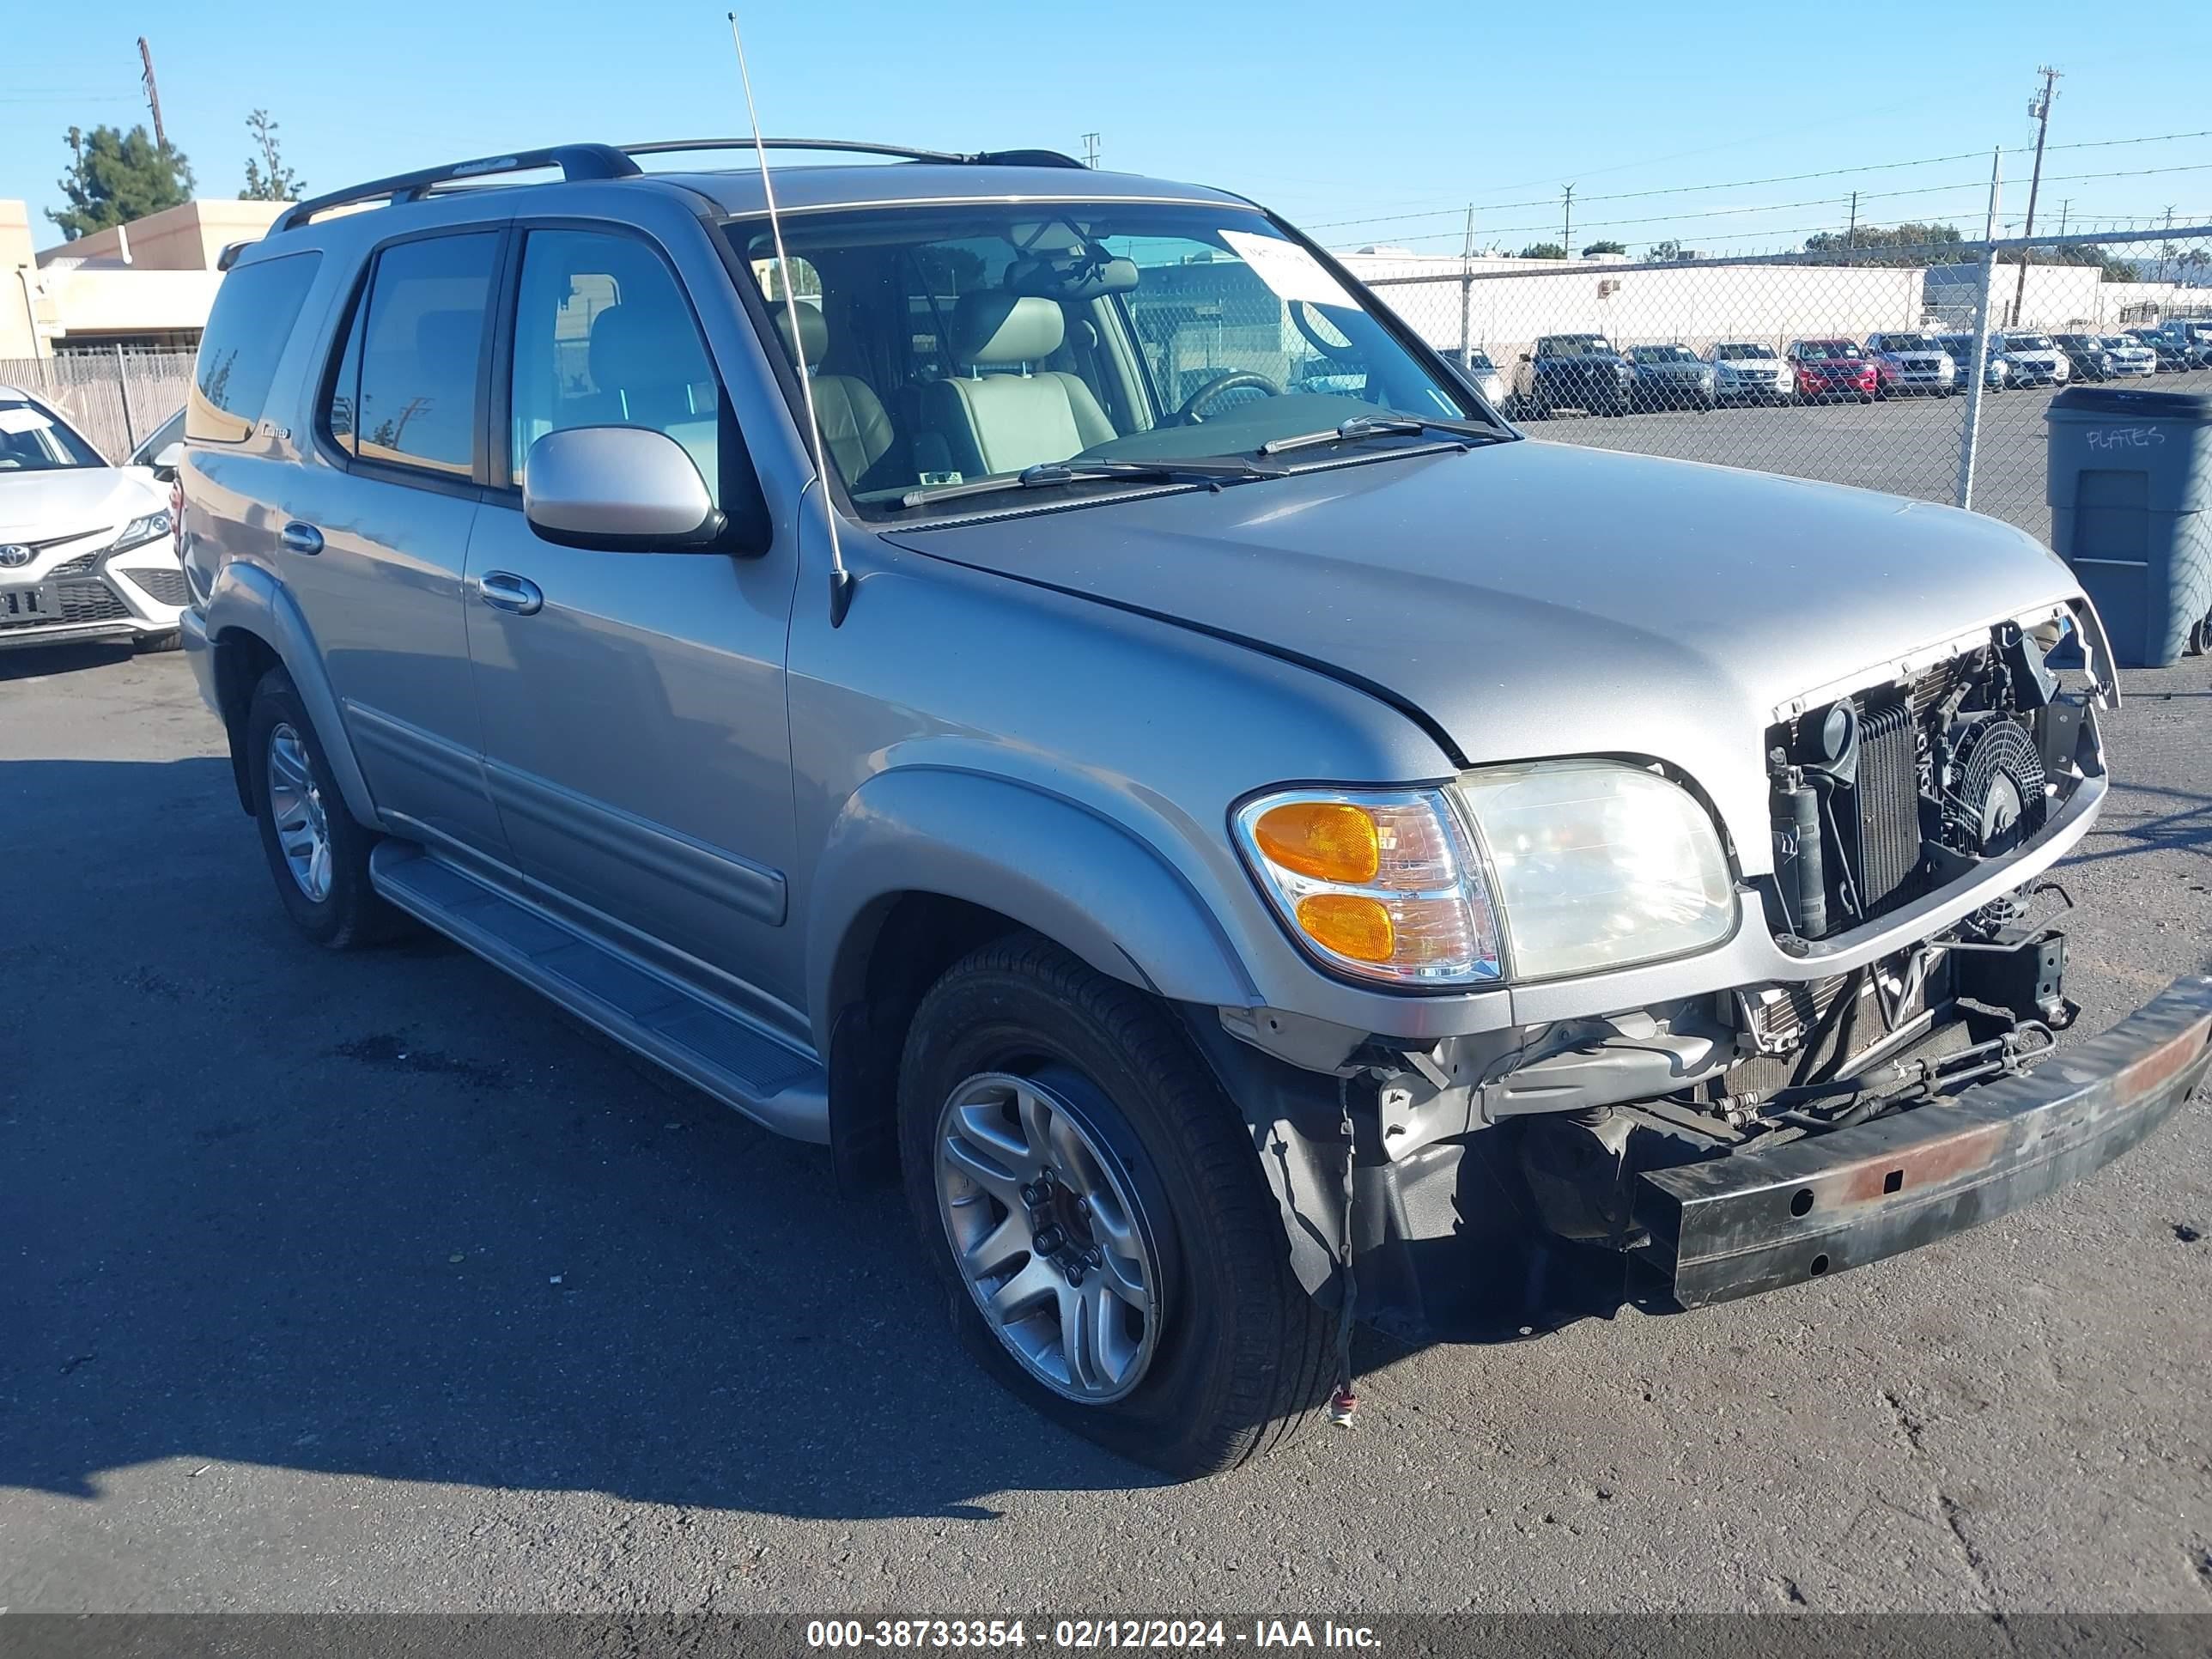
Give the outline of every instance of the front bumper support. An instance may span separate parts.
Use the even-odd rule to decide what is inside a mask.
[[[1633,1195],[1635,1219],[1650,1236],[1632,1255],[1661,1273],[1674,1306],[1699,1307],[1832,1273],[1923,1245],[2009,1212],[2099,1168],[2137,1144],[2186,1098],[2212,1064],[2212,977],[2183,979],[2105,1034],[2056,1053],[2032,1071],[1887,1117],[1778,1146],[1642,1173]]]

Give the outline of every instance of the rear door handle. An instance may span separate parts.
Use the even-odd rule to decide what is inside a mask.
[[[318,555],[324,548],[324,539],[320,532],[313,526],[297,520],[286,523],[280,533],[280,544],[286,551],[306,556]]]
[[[488,605],[520,616],[533,615],[541,610],[544,601],[542,591],[535,583],[508,572],[494,570],[483,573],[477,580],[479,597]]]

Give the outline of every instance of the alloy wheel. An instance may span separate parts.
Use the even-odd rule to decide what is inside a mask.
[[[1159,1325],[1161,1273],[1153,1233],[1121,1162],[1062,1091],[1039,1079],[991,1072],[967,1079],[953,1090],[940,1114],[935,1138],[935,1176],[939,1212],[959,1272],[992,1331],[1028,1373],[1055,1393],[1079,1403],[1103,1405],[1123,1397],[1140,1382],[1152,1358]]]
[[[330,895],[332,876],[331,839],[326,813],[303,738],[289,722],[279,721],[270,731],[267,750],[266,785],[271,818],[286,865],[299,890],[312,902],[321,904]]]

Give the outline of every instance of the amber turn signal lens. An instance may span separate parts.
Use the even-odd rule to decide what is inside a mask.
[[[1296,913],[1300,927],[1319,945],[1346,957],[1363,962],[1386,963],[1392,959],[1396,946],[1395,930],[1389,911],[1380,900],[1353,895],[1324,893],[1308,896],[1298,902]]]
[[[1272,808],[1259,817],[1251,832],[1261,853],[1275,866],[1315,879],[1348,884],[1372,882],[1380,868],[1381,839],[1375,817],[1364,807],[1341,802],[1306,800],[1291,802]]]

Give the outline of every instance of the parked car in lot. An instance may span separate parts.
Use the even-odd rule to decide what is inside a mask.
[[[1705,359],[1713,367],[1716,404],[1781,404],[1791,401],[1792,379],[1790,368],[1773,348],[1759,342],[1723,342],[1711,348]]]
[[[2069,332],[2051,337],[2067,359],[2073,380],[2099,381],[2154,373],[2155,355],[2133,340],[2116,336]]]
[[[1716,370],[1686,345],[1678,343],[1636,345],[1627,354],[1631,369],[1631,401],[1633,407],[1656,410],[1697,409],[1709,411],[1716,407]]]
[[[1506,406],[1508,392],[1506,382],[1487,351],[1480,348],[1472,348],[1464,354],[1463,366],[1474,382],[1481,396],[1494,408],[1502,411]]]
[[[1530,353],[1520,354],[1512,389],[1515,411],[1528,417],[1547,418],[1559,409],[1579,409],[1594,415],[1621,415],[1627,411],[1632,380],[1631,367],[1604,336],[1597,334],[1563,334],[1541,337]]]
[[[2153,327],[2136,327],[2124,331],[2124,335],[2154,354],[2155,373],[2183,373],[2194,366],[2187,344],[2179,338]]]
[[[1280,1441],[1332,1395],[1358,1320],[1413,1340],[1524,1335],[1619,1308],[1685,1309],[1847,1270],[1997,1216],[2118,1155],[2185,1099],[2212,1060],[2212,980],[2185,979],[2119,1026],[2039,1068],[2067,1019],[2062,936],[2029,915],[2034,884],[2089,830],[2111,787],[2097,716],[2117,674],[2101,625],[2069,571],[2028,535],[1990,518],[1833,486],[1522,438],[1331,257],[1237,197],[1025,152],[791,167],[779,230],[756,167],[642,173],[635,152],[586,143],[399,175],[293,206],[229,270],[205,328],[180,465],[189,653],[285,911],[307,940],[347,948],[411,915],[771,1130],[823,1145],[842,1178],[896,1177],[960,1339],[1021,1398],[1097,1442],[1182,1475],[1222,1469]],[[1194,268],[1224,313],[1308,341],[1361,391],[1295,391],[1234,367],[1170,404],[1151,364],[1200,361],[1220,325],[1189,299]],[[800,1302],[832,1296],[765,1231],[745,1247]],[[1610,349],[1584,334],[1546,343],[1605,403]],[[267,1200],[312,1213],[317,1166]],[[2078,641],[2086,666],[2061,680],[2048,659]]]
[[[1877,398],[1915,393],[1948,397],[1960,389],[1959,370],[1953,357],[1928,336],[1915,331],[1872,333],[1864,344],[1875,369]]]
[[[1991,336],[1992,345],[2001,343],[2007,361],[2009,385],[2018,387],[2067,385],[2072,374],[2069,359],[2051,336],[2033,331],[2007,331]]]
[[[1956,367],[1956,380],[1960,390],[1966,391],[1971,385],[1977,337],[1971,333],[1954,333],[1932,336],[1936,344],[1952,358]],[[2002,349],[2000,335],[1992,334],[1986,343],[1983,381],[1985,390],[2001,392],[2011,384],[2011,362]]]
[[[0,648],[67,642],[110,641],[156,649],[174,644],[186,590],[176,552],[167,488],[142,467],[111,465],[54,406],[21,389],[0,385]]]
[[[1794,387],[1798,401],[1809,403],[1854,399],[1863,403],[1873,402],[1877,386],[1876,368],[1856,341],[1843,338],[1796,340],[1786,353],[1794,375]]]
[[[2196,319],[2169,319],[2157,330],[2161,337],[2172,343],[2185,366],[2191,368],[2212,367],[2212,321]]]

